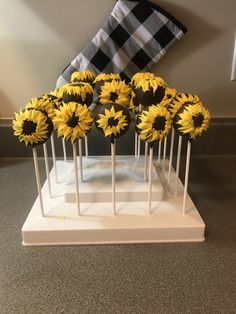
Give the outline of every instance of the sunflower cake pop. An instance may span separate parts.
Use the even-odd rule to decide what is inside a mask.
[[[173,118],[179,109],[185,105],[194,104],[200,101],[198,96],[197,95],[189,94],[191,93],[176,92],[176,94],[171,100],[167,106],[167,107],[171,114],[172,119]]]
[[[54,101],[50,100],[52,99],[45,95],[41,96],[43,97],[37,98],[33,98],[27,103],[25,108],[34,108],[40,110],[44,112],[52,119],[54,115],[54,111],[57,107],[57,106]]]
[[[112,198],[113,212],[116,216],[116,195],[115,191],[116,181],[116,174],[115,170],[116,166],[115,158],[116,152],[116,139],[124,135],[127,131],[129,127],[131,121],[129,112],[127,108],[123,106],[116,104],[107,104],[100,107],[98,113],[95,118],[95,125],[100,132],[107,138],[110,138],[111,142],[111,166],[112,178],[111,182],[112,190]]]
[[[13,121],[13,125],[14,135],[18,138],[20,142],[24,142],[26,146],[32,146],[34,164],[39,201],[38,199],[42,217],[45,217],[44,209],[42,193],[41,188],[41,183],[40,179],[38,162],[37,151],[36,146],[43,144],[47,141],[51,134],[53,130],[53,125],[50,119],[45,112],[34,108],[27,108],[17,113],[15,113],[15,117]]]
[[[55,101],[50,100],[53,98],[57,96],[52,95],[52,98],[47,96],[50,94],[46,94],[39,98],[32,98],[26,106],[26,108],[34,108],[42,111],[46,113],[50,118],[52,120],[55,115],[55,110],[59,105],[58,99],[57,97]],[[57,169],[56,160],[56,155],[54,137],[53,132],[50,137],[52,154],[54,173],[55,171],[55,177],[57,183],[58,181]],[[45,144],[44,146],[44,150],[45,160],[46,163],[47,155],[47,151],[46,153],[47,148]]]
[[[40,99],[42,99],[50,101],[56,110],[61,104],[62,102],[62,99],[57,97],[56,95],[52,94],[50,93],[51,92],[47,93],[41,96]]]
[[[73,144],[77,139],[82,138],[91,130],[93,120],[92,115],[90,111],[86,105],[78,104],[74,102],[70,102],[70,103],[62,105],[59,110],[55,110],[55,116],[53,119],[53,123],[56,130],[57,128],[58,137],[64,137],[65,140],[69,140]]]
[[[81,144],[81,139],[85,137],[87,133],[91,130],[93,120],[92,115],[90,111],[86,105],[79,104],[74,102],[70,102],[62,105],[60,109],[56,110],[56,114],[53,120],[54,126],[57,130],[58,137],[62,137],[66,140],[71,142],[73,149],[74,171],[75,176],[76,194],[76,202],[78,215],[80,215],[79,185],[78,175],[77,152],[77,141],[79,141],[80,151],[79,150],[80,164],[80,171],[81,181],[83,181],[82,151]]]
[[[58,106],[58,98],[56,96],[49,93],[47,93],[43,95],[42,94],[41,98],[47,100],[49,100],[54,106],[56,109]]]
[[[113,80],[120,81],[121,79],[120,75],[115,73],[111,73],[107,74],[106,73],[102,73],[97,75],[94,81],[95,86],[95,90],[97,94],[98,95],[99,95],[101,91],[101,87],[103,86],[105,82],[111,82]]]
[[[165,93],[163,98],[161,102],[160,101],[160,105],[164,106],[164,107],[168,108],[173,99],[176,97],[177,92],[175,88],[172,88],[168,86],[166,86],[165,89]]]
[[[101,107],[100,108],[99,113],[96,115],[95,120],[95,124],[97,129],[106,137],[113,139],[123,136],[127,131],[129,127],[131,120],[129,112],[126,108],[120,105],[116,104],[108,104]]]
[[[76,83],[73,83],[64,85],[62,89],[62,101],[65,103],[73,102],[83,104],[87,104],[85,105],[90,106],[93,100],[93,90],[92,86],[88,83],[80,82]]]
[[[171,128],[171,119],[170,114],[167,109],[163,106],[159,105],[151,105],[147,110],[143,110],[140,115],[138,115],[136,122],[136,131],[140,139],[145,141],[145,142],[150,144],[149,155],[149,165],[148,178],[149,182],[148,187],[148,206],[149,214],[151,213],[152,195],[152,175],[153,153],[153,143],[157,141],[161,141],[165,137],[167,136]],[[145,167],[145,173],[146,171],[146,165]],[[144,163],[147,165],[147,162]],[[147,175],[144,176],[147,177]]]
[[[141,140],[147,141],[148,143],[152,143],[156,141],[161,140],[168,135],[169,132],[171,128],[171,119],[169,111],[164,107],[159,105],[151,105],[147,110],[143,110],[141,114],[137,116],[136,125],[136,131]]]
[[[42,144],[46,142],[50,136],[53,130],[53,125],[51,120],[46,113],[40,110],[33,108],[27,108],[19,113],[15,113],[15,117],[13,123],[14,135],[18,137],[19,141],[24,143],[33,147]]]
[[[153,73],[149,72],[137,72],[132,76],[130,84],[132,88],[131,92],[130,109],[131,110],[136,113],[140,112],[140,106],[141,106],[136,100],[136,94],[134,91],[137,85],[140,81],[141,80],[147,80],[155,78],[155,76]]]
[[[113,80],[110,82],[105,82],[103,86],[101,87],[101,91],[98,98],[99,103],[103,104],[103,105],[111,103],[117,104],[128,107],[130,103],[131,91],[131,90],[130,86],[125,83],[124,81],[118,80]]]
[[[92,86],[94,85],[94,81],[96,77],[96,76],[93,72],[89,70],[84,70],[86,71],[76,71],[72,73],[71,77],[71,81],[72,83],[83,82],[88,83]]]
[[[195,102],[197,103],[187,104],[180,108],[177,112],[174,117],[174,126],[176,130],[181,136],[185,136],[190,140],[194,139],[199,136],[208,129],[210,122],[210,114],[208,110],[203,106],[201,102]]]
[[[179,139],[181,144],[182,137],[186,137],[188,139],[187,144],[186,164],[185,169],[184,191],[183,198],[183,204],[182,211],[184,215],[186,212],[187,192],[188,188],[189,174],[190,165],[191,149],[191,144],[193,139],[195,139],[208,129],[210,121],[210,115],[209,111],[205,108],[199,100],[197,95],[192,103],[186,104],[179,109],[175,115],[173,121],[175,130],[180,134]],[[176,176],[176,189],[175,193],[177,196],[178,190],[178,181]],[[177,165],[179,169],[180,158],[177,155]]]
[[[62,105],[62,101],[63,89],[64,85],[59,88],[57,88],[52,91],[48,94],[49,99],[50,97],[51,96],[52,96],[55,104],[56,104],[57,108],[58,108]],[[56,96],[56,100],[55,98]]]
[[[133,83],[133,89],[132,89],[134,93],[132,98],[132,102],[134,107],[140,107],[138,106],[147,107],[153,105],[160,104],[163,99],[165,95],[165,90],[166,84],[164,80],[162,78],[158,77],[151,77],[148,79],[144,79],[136,80],[138,81]]]

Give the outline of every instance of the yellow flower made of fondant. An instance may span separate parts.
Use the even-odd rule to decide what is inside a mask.
[[[144,110],[138,117],[136,124],[136,129],[140,139],[148,142],[151,143],[155,141],[161,140],[168,135],[169,132],[171,128],[172,122],[169,111],[164,107],[160,105],[153,105],[148,108],[148,110]]]
[[[181,113],[177,113],[176,124],[177,122],[177,128],[180,133],[184,135],[189,135],[190,139],[194,139],[198,136],[199,136],[208,129],[210,122],[210,114],[208,110],[201,104],[203,103],[198,102],[198,103],[190,105],[188,105],[182,108]]]
[[[105,109],[104,114],[98,114],[99,120],[98,118],[96,122],[98,128],[103,130],[105,137],[116,137],[116,135],[121,133],[129,124],[127,118],[127,116],[123,114],[123,111],[121,110],[116,111],[113,105],[110,109]]]
[[[20,142],[25,142],[26,146],[29,144],[32,145],[36,145],[47,140],[49,135],[49,128],[48,119],[47,115],[40,111],[36,109],[25,109],[24,111],[20,111],[20,113],[15,113],[15,117],[13,123],[14,135],[17,136]]]
[[[53,97],[55,97],[54,100],[53,100],[57,108],[59,108],[62,104],[63,88],[64,85],[60,87],[53,90],[48,93],[48,97],[50,98],[50,96]]]
[[[105,82],[103,86],[101,88],[101,92],[99,96],[99,102],[104,105],[106,104],[113,103],[121,105],[128,107],[130,103],[131,92],[131,88],[123,81],[119,80],[121,81],[112,80],[111,82]]]
[[[132,76],[131,80],[131,84],[135,85],[136,86],[140,80],[147,80],[155,78],[155,75],[153,73],[149,72],[138,72]]]
[[[199,102],[199,98],[197,95],[193,95],[188,93],[185,93],[177,92],[174,98],[169,102],[168,107],[169,112],[170,111],[172,119],[173,118],[177,111],[183,106],[189,104],[194,104],[198,102]]]
[[[59,101],[60,100],[62,99],[63,92],[63,89],[65,85],[63,85],[59,88],[57,88],[50,92],[50,94],[57,97]]]
[[[62,93],[64,94],[65,93],[69,95],[78,95],[81,97],[82,101],[85,101],[86,97],[88,94],[93,95],[93,89],[91,85],[88,83],[81,82],[77,83],[65,84],[62,89]]]
[[[165,81],[160,77],[158,77],[154,76],[156,77],[151,77],[148,79],[143,79],[139,80],[135,86],[137,88],[139,88],[144,92],[152,90],[154,94],[158,88],[159,87],[165,87],[166,85]]]
[[[119,74],[113,73],[105,74],[107,73],[100,73],[102,74],[98,74],[95,79],[94,82],[95,83],[100,81],[115,80],[121,80],[121,78]]]
[[[160,104],[165,107],[168,107],[169,105],[175,97],[177,93],[176,89],[175,88],[171,88],[167,86],[165,88],[165,94]]]
[[[33,97],[26,105],[25,108],[33,108],[46,112],[48,116],[52,119],[53,118],[55,114],[54,111],[56,107],[55,103],[48,98],[49,97],[43,97],[37,98]]]
[[[93,118],[91,113],[85,104],[83,105],[71,102],[61,106],[59,110],[55,110],[56,115],[53,119],[53,123],[55,128],[57,129],[58,137],[63,137],[67,140],[70,140],[72,143],[78,139],[83,137],[89,132],[92,127]]]
[[[96,76],[93,72],[89,70],[84,70],[86,71],[76,71],[72,73],[71,78],[71,82],[84,81],[89,81],[93,82]]]

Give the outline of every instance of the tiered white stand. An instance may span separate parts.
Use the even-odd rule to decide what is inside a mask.
[[[116,157],[116,216],[112,210],[111,176],[111,161],[109,157],[83,157],[83,182],[80,182],[80,210],[81,214],[79,217],[76,208],[75,186],[73,170],[73,162],[57,161],[58,183],[56,183],[53,168],[51,172],[51,182],[52,198],[49,197],[47,180],[42,189],[45,217],[42,217],[38,197],[36,200],[22,228],[23,244],[27,246],[50,245],[112,244],[117,243],[144,243],[167,242],[199,242],[204,240],[205,225],[190,197],[187,194],[186,205],[186,214],[182,214],[183,196],[183,184],[179,181],[179,193],[175,197],[175,189],[176,183],[174,170],[171,174],[170,183],[167,184],[168,173],[163,173],[161,164],[154,163],[152,167],[152,174],[153,184],[151,213],[149,213],[148,202],[148,181],[144,181],[144,160],[141,155],[139,159],[128,156]],[[166,160],[166,169],[168,169],[168,160]]]

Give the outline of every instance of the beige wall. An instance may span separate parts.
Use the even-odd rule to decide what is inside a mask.
[[[24,106],[28,99],[53,89],[57,78],[62,70],[89,41],[106,19],[115,4],[116,0],[0,0],[0,118],[13,118],[13,112]],[[154,71],[165,79],[171,85],[182,91],[197,93],[208,107],[214,117],[236,117],[236,82],[231,82],[230,77],[236,26],[236,0],[166,0],[161,1],[153,0],[178,18],[188,27],[189,31],[180,42],[176,44],[156,66]]]

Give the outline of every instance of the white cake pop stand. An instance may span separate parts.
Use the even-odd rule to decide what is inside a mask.
[[[143,179],[144,156],[138,159],[133,156],[116,156],[116,215],[114,215],[112,204],[111,165],[111,156],[105,157],[83,157],[83,170],[84,180],[80,185],[80,217],[76,209],[75,182],[73,174],[73,161],[67,163],[65,168],[65,160],[55,162],[60,181],[56,184],[54,168],[50,174],[53,196],[49,197],[47,180],[43,185],[42,192],[44,204],[44,218],[41,213],[39,198],[37,198],[22,228],[23,244],[27,246],[50,245],[71,245],[94,244],[176,242],[197,242],[204,241],[205,225],[190,197],[186,195],[185,214],[183,214],[183,197],[184,189],[182,183],[178,181],[178,193],[175,197],[176,177],[174,170],[171,171],[170,183],[167,185],[168,169],[168,159],[165,160],[167,173],[163,173],[162,166],[154,160],[152,167],[152,199],[151,210],[149,214],[148,197],[148,182]]]

